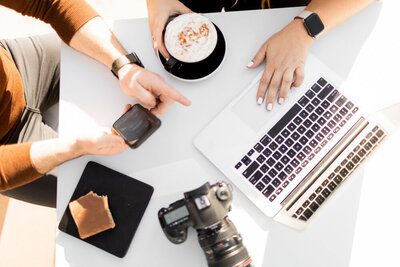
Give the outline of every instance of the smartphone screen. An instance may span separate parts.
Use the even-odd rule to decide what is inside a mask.
[[[113,127],[118,133],[127,143],[130,147],[137,147],[146,139],[157,129],[158,129],[161,123],[159,119],[156,117],[149,111],[138,104],[133,106],[114,123]]]

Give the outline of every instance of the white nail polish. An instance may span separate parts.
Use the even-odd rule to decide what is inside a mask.
[[[271,111],[272,109],[272,103],[269,103],[267,106],[267,110]]]
[[[279,104],[283,104],[284,102],[284,98],[279,98],[278,102]]]
[[[251,61],[245,66],[250,67],[254,65],[254,63],[255,62]]]
[[[154,47],[156,50],[157,46],[157,41],[155,41],[154,43]]]
[[[261,105],[263,102],[263,98],[261,97],[259,97],[257,101],[258,105]]]

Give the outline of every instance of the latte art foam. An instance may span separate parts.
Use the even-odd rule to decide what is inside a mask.
[[[217,32],[215,27],[209,19],[196,13],[191,13],[187,14],[181,15],[174,19],[167,25],[164,38],[165,45],[169,53],[178,60],[185,62],[198,62],[208,57],[213,51],[216,46],[217,40]]]

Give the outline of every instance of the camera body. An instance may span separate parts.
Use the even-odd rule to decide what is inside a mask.
[[[199,242],[205,253],[209,267],[239,267],[250,266],[251,260],[245,247],[242,242],[242,238],[232,221],[227,217],[228,213],[231,209],[232,193],[231,186],[224,182],[219,182],[211,186],[208,182],[195,190],[184,193],[184,198],[173,203],[167,208],[163,208],[159,210],[158,215],[161,226],[167,238],[173,243],[178,244],[182,243],[186,240],[188,227],[192,227],[197,230]]]

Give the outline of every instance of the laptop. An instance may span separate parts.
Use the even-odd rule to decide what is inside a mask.
[[[194,139],[194,145],[200,151],[222,172],[266,215],[279,222],[298,230],[305,229],[321,210],[369,155],[378,147],[388,134],[387,130],[375,119],[365,118],[355,102],[342,93],[338,86],[340,79],[325,65],[309,53],[305,70],[305,80],[300,88],[291,89],[284,104],[280,105],[275,103],[273,111],[267,111],[264,105],[256,105],[256,94],[262,73],[259,73],[246,89],[226,106]]]

